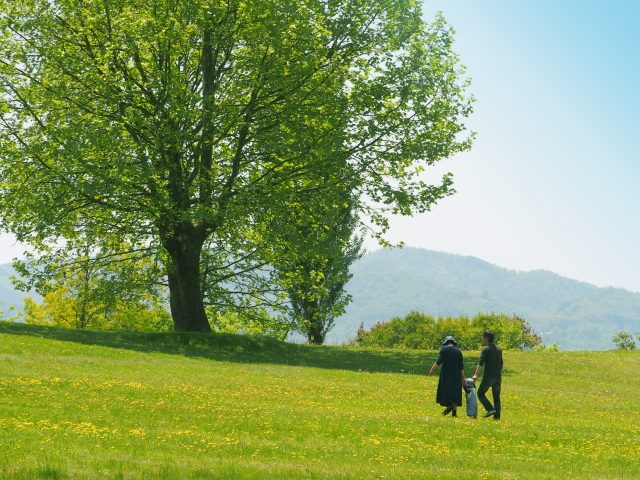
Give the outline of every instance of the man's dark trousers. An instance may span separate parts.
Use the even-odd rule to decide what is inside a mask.
[[[494,419],[500,419],[501,405],[500,399],[501,383],[501,377],[493,378],[484,378],[483,378],[477,392],[478,399],[487,411],[493,410],[494,408],[486,396],[487,391],[491,386],[493,398],[495,405],[495,412]]]

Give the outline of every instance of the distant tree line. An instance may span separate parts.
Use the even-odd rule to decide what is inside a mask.
[[[378,322],[368,331],[364,330],[362,323],[353,342],[362,346],[436,350],[440,348],[445,335],[453,335],[458,343],[458,347],[464,350],[479,350],[482,346],[482,333],[488,329],[494,331],[496,343],[502,348],[508,350],[528,350],[542,343],[540,336],[534,333],[531,327],[526,321],[515,314],[511,316],[501,313],[479,313],[471,319],[464,314],[457,317],[436,317],[416,311],[411,311],[403,318],[395,317],[386,322]]]

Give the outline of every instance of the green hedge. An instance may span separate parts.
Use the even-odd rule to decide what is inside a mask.
[[[463,315],[456,317],[435,317],[416,311],[411,311],[403,318],[395,317],[387,322],[378,322],[368,331],[363,330],[362,323],[358,331],[355,343],[363,346],[439,350],[446,335],[453,335],[458,343],[458,347],[465,350],[479,350],[482,346],[482,335],[485,330],[492,330],[495,335],[495,343],[505,350],[516,350],[529,349],[541,342],[539,336],[534,333],[526,321],[516,315],[510,316],[500,313],[479,313],[471,319]]]

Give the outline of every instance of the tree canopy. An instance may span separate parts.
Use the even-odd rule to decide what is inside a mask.
[[[102,251],[124,243],[152,252],[165,265],[173,320],[177,330],[209,331],[204,299],[211,287],[203,284],[205,266],[251,258],[254,266],[270,263],[296,223],[282,221],[297,204],[309,211],[340,208],[346,190],[357,200],[352,210],[367,217],[378,236],[386,231],[388,213],[407,215],[428,210],[435,202],[453,192],[450,174],[433,186],[419,178],[424,167],[471,147],[472,135],[464,137],[462,120],[471,112],[472,97],[465,97],[461,66],[451,49],[452,32],[440,15],[432,25],[423,23],[419,3],[412,0],[229,0],[224,2],[163,0],[0,0],[0,227],[43,251],[62,242],[74,243],[79,231],[88,232]],[[213,276],[218,287],[229,278]],[[332,225],[312,225],[318,230]]]

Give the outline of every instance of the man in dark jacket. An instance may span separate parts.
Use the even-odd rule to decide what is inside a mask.
[[[500,392],[501,394],[501,374],[503,366],[502,350],[494,343],[494,333],[490,330],[486,330],[483,335],[483,342],[484,346],[481,351],[479,362],[475,373],[472,378],[475,381],[481,369],[484,367],[483,377],[477,392],[477,397],[487,411],[484,417],[486,418],[493,415],[494,420],[499,420],[501,411]],[[491,403],[486,396],[486,393],[491,386],[495,408]]]

